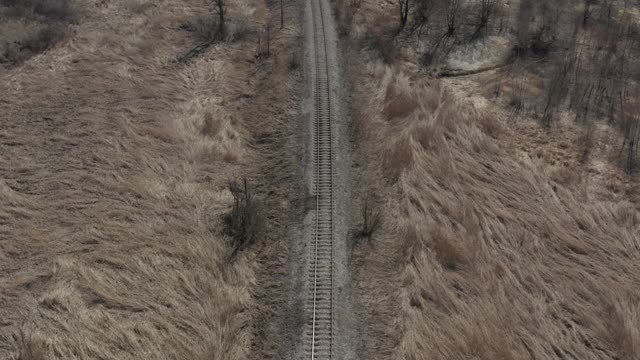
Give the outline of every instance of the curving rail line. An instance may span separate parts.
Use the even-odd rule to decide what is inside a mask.
[[[333,336],[333,216],[333,182],[334,160],[332,134],[332,117],[330,91],[327,47],[325,33],[325,26],[322,8],[325,0],[310,0],[313,25],[314,49],[315,54],[314,83],[315,116],[314,129],[315,189],[316,203],[315,224],[312,247],[312,257],[310,271],[310,295],[307,299],[307,307],[310,311],[305,339],[305,349],[306,357],[315,360],[331,359],[333,352],[332,344]]]

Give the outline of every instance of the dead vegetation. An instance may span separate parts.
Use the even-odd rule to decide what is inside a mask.
[[[366,198],[362,206],[361,211],[361,226],[358,236],[366,238],[370,243],[375,232],[380,228],[382,221],[382,214],[375,207],[374,201],[370,198]]]
[[[0,64],[7,66],[19,65],[28,59],[53,47],[64,39],[69,30],[69,24],[76,22],[79,17],[78,10],[67,0],[28,0],[24,1],[12,0],[1,0],[0,5],[0,55]]]
[[[542,127],[550,130],[568,117],[574,117],[577,124],[588,127],[590,122],[606,120],[608,125],[620,131],[619,150],[613,161],[629,173],[637,171],[639,115],[633,110],[640,95],[639,59],[640,27],[636,4],[621,0],[595,1],[578,0],[564,1],[542,1],[522,0],[516,1],[428,0],[402,1],[393,6],[358,2],[357,6],[346,2],[340,2],[339,18],[342,28],[348,27],[353,43],[363,43],[370,55],[390,65],[409,59],[425,67],[426,71],[439,77],[485,77],[484,81],[495,84],[494,93],[498,100],[511,107],[515,117],[530,116],[538,119]]]
[[[234,200],[232,209],[225,217],[225,231],[227,235],[231,237],[232,247],[231,258],[235,257],[239,251],[247,248],[256,242],[257,239],[264,230],[265,222],[263,216],[262,202],[256,199],[245,178],[241,184],[234,182],[230,183],[229,188]]]
[[[567,17],[573,8],[561,2],[508,2],[498,1],[481,35],[472,36],[482,22],[480,13],[469,11],[483,5],[479,2],[463,1],[454,21],[447,13],[447,1],[416,1],[404,31],[395,37],[396,58],[385,62],[365,45],[345,51],[359,62],[352,64],[358,115],[357,143],[358,183],[361,200],[374,190],[385,201],[377,206],[386,214],[373,248],[356,244],[354,252],[354,275],[362,320],[370,325],[359,346],[360,356],[369,359],[526,359],[530,358],[629,359],[639,358],[638,311],[640,209],[637,182],[626,161],[634,129],[624,109],[636,103],[633,95],[611,106],[609,94],[623,95],[637,86],[629,56],[635,50],[626,45],[635,33],[615,29],[616,42],[602,30],[635,11],[637,4],[628,4],[626,15],[617,1],[591,3],[583,26],[584,9],[577,2],[574,17]],[[397,5],[363,0],[349,32],[354,39],[367,39],[368,28],[378,24],[381,14],[397,14]],[[469,72],[483,67],[489,70],[458,78],[436,79],[428,76],[451,64]],[[504,53],[496,62],[508,61],[506,66],[494,68],[483,60],[495,51]],[[581,104],[590,121],[575,121],[572,102]],[[413,99],[418,106],[402,104],[387,110],[392,98]],[[436,71],[424,71],[423,55],[432,51],[430,64]],[[586,46],[584,39],[608,38],[596,42],[597,46]],[[577,51],[570,46],[572,37],[577,35]],[[580,31],[573,33],[575,19]]]
[[[253,41],[220,42],[179,67],[167,66],[198,41],[179,26],[208,11],[206,1],[168,1],[156,6],[147,1],[114,0],[95,6],[78,6],[83,10],[66,39],[44,53],[24,60],[24,66],[5,68],[0,75],[0,251],[0,359],[249,359],[252,347],[260,343],[273,304],[279,293],[264,295],[263,285],[275,290],[277,281],[262,278],[282,269],[272,265],[264,272],[260,267],[273,257],[287,252],[271,229],[281,227],[286,216],[284,200],[292,187],[287,179],[276,181],[264,168],[282,168],[289,164],[282,142],[290,139],[285,126],[292,123],[287,116],[297,117],[292,108],[297,74],[289,70],[284,59],[280,68],[264,63],[259,68],[253,61]],[[236,250],[236,237],[225,236],[225,216],[230,213],[255,214],[244,209],[267,192],[276,202],[266,213],[271,224],[265,231],[255,231],[253,217],[245,217],[247,242]],[[258,1],[228,3],[226,21],[230,25],[250,12],[256,22],[264,22],[269,13]],[[37,7],[35,2],[19,2],[37,22],[59,10]],[[271,146],[255,144],[259,129],[273,129],[271,139],[281,154],[273,158]],[[246,178],[252,183],[251,196],[228,188],[228,179]],[[259,91],[270,74],[289,74],[272,80],[281,84],[277,92]],[[277,47],[289,48],[294,36],[277,36]],[[279,103],[270,98],[274,93],[288,100]],[[2,17],[13,4],[3,1]],[[4,38],[6,22],[0,21]],[[41,26],[25,20],[25,26]]]
[[[509,130],[490,124],[490,117],[470,105],[458,102],[445,93],[434,112],[421,112],[403,124],[402,130],[387,123],[385,119],[371,115],[375,136],[365,145],[372,162],[382,150],[379,144],[407,143],[397,131],[413,133],[422,146],[402,146],[392,161],[377,162],[378,166],[393,172],[393,179],[388,173],[380,181],[395,179],[391,194],[399,191],[399,197],[388,197],[385,208],[402,215],[379,230],[377,243],[386,249],[379,260],[355,259],[364,264],[363,274],[382,272],[395,284],[403,284],[398,301],[402,309],[404,331],[396,337],[391,329],[383,330],[391,340],[388,358],[360,349],[371,358],[460,359],[478,356],[484,359],[562,356],[581,358],[594,357],[597,351],[612,357],[633,358],[638,356],[638,336],[630,327],[623,330],[610,328],[620,319],[636,319],[637,311],[633,305],[639,295],[625,284],[638,284],[636,261],[640,223],[625,220],[638,217],[637,198],[618,203],[593,198],[576,169],[562,169],[551,173],[542,162],[509,153]],[[395,78],[394,71],[380,69],[381,82],[371,89],[385,89]],[[366,290],[371,281],[367,276],[359,278],[363,299],[380,296],[380,286],[372,294]],[[402,228],[415,229],[414,235],[405,239],[392,235]],[[621,304],[615,311],[609,310],[611,297]],[[421,92],[410,88],[402,89],[419,98]],[[387,313],[386,306],[380,305],[371,312]],[[375,109],[376,98],[386,95],[377,93],[368,105]],[[408,158],[412,166],[396,166]],[[372,257],[371,251],[362,249],[364,258]],[[380,264],[396,264],[401,260],[403,265],[398,268]],[[623,208],[628,211],[636,215],[622,215]],[[501,339],[497,346],[494,340],[497,336]],[[389,294],[398,291],[391,286]]]

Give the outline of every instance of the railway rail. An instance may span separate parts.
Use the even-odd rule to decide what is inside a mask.
[[[310,284],[310,293],[307,299],[308,318],[304,342],[306,359],[323,360],[333,358],[334,298],[333,290],[334,214],[334,191],[333,187],[334,165],[332,110],[327,48],[323,7],[327,5],[324,0],[310,0],[313,25],[314,51],[314,60],[315,66],[313,70],[315,111],[313,157],[315,162],[314,189],[316,201],[315,222],[312,241],[312,257],[309,276]]]

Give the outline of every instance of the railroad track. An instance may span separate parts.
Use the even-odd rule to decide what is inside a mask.
[[[332,133],[332,115],[329,79],[328,59],[323,10],[324,0],[310,0],[313,24],[314,52],[315,56],[314,83],[315,117],[314,128],[314,159],[315,163],[314,186],[316,201],[315,223],[312,242],[312,257],[309,276],[310,284],[310,293],[307,299],[308,318],[304,341],[306,358],[314,360],[331,359],[333,354],[333,245],[334,224],[333,217],[334,212],[333,183],[334,159]]]

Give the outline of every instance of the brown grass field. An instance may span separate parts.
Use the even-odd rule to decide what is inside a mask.
[[[297,9],[288,6],[292,21],[285,29],[272,32],[272,57],[256,57],[256,40],[264,35],[263,25],[276,13],[262,2],[248,0],[228,3],[228,36],[185,64],[174,62],[200,41],[191,24],[210,13],[204,0],[174,1],[115,0],[70,2],[77,17],[64,26],[63,37],[14,62],[0,63],[0,359],[246,359],[252,351],[259,354],[274,304],[279,305],[278,285],[264,281],[261,268],[285,254],[278,230],[284,225],[291,179],[281,179],[290,164],[294,138],[290,120],[296,118],[299,72],[288,65],[298,44]],[[234,203],[227,183],[247,177],[261,199],[268,193],[267,225],[255,245],[233,257],[222,219]],[[0,26],[45,26],[49,20],[37,14],[19,21],[12,18]],[[1,16],[23,16],[7,13],[12,1],[0,1]],[[277,91],[266,93],[276,78],[280,86]],[[282,156],[273,157],[275,146]],[[283,271],[275,265],[271,271]],[[1,32],[10,37],[17,33]]]
[[[350,43],[348,53],[355,96],[354,115],[357,148],[355,157],[358,171],[356,205],[373,196],[383,224],[370,241],[359,239],[354,246],[354,275],[358,313],[364,325],[358,351],[362,359],[640,359],[640,186],[637,175],[628,175],[615,157],[621,142],[619,133],[603,121],[597,122],[590,138],[589,158],[582,157],[588,129],[563,119],[546,131],[529,112],[516,117],[506,103],[485,98],[488,73],[466,78],[438,79],[427,76],[416,62],[411,43],[397,39],[396,48],[384,50],[396,54],[390,65],[377,44],[366,38],[367,28],[380,29],[379,24],[395,23],[396,4],[365,0],[355,4],[344,1],[343,15],[356,6],[345,41]],[[354,215],[354,223],[362,222],[359,212]]]

